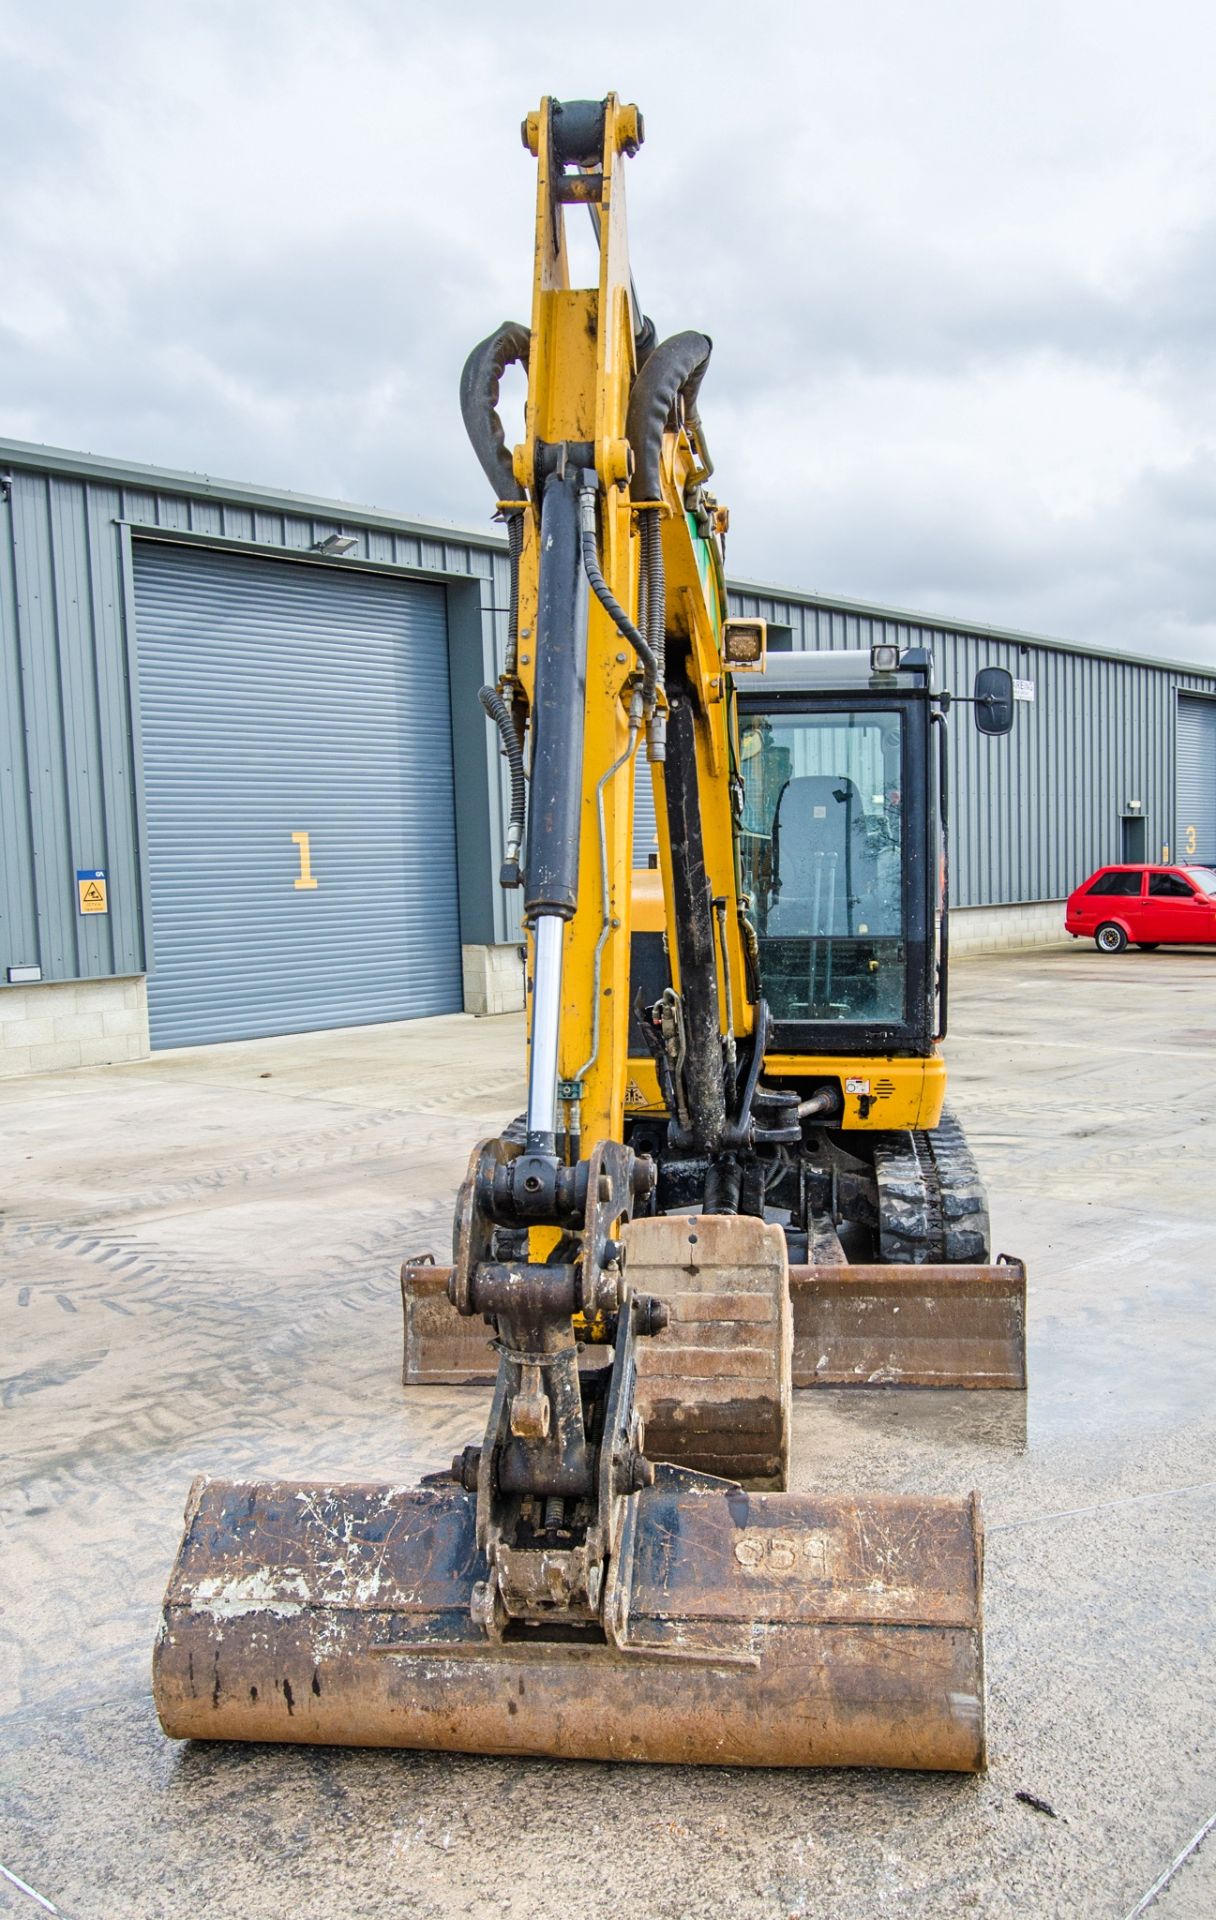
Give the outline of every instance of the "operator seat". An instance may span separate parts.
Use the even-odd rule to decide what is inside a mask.
[[[877,856],[869,840],[860,793],[850,778],[831,775],[812,775],[789,779],[779,795],[773,826],[774,887],[764,931],[771,937],[814,937],[849,936],[865,925],[871,933],[879,930],[881,890]]]

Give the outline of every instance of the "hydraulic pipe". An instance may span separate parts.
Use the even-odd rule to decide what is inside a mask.
[[[500,871],[500,884],[505,890],[521,886],[520,856],[525,825],[526,805],[526,784],[522,750],[514,722],[506,705],[496,688],[483,685],[478,696],[482,708],[497,728],[510,771],[511,791],[510,816],[507,831],[504,863]]]
[[[658,659],[649,642],[632,622],[607,585],[600,567],[596,546],[595,489],[588,485],[580,492],[580,527],[584,566],[591,589],[609,615],[621,636],[634,648],[643,667],[645,676],[645,703],[648,709],[653,705],[655,687],[659,672]]]

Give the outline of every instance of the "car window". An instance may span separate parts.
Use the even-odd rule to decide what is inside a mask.
[[[1216,895],[1216,870],[1208,868],[1192,868],[1188,870],[1190,879],[1204,892],[1211,895]]]
[[[1151,896],[1182,897],[1192,897],[1194,891],[1186,880],[1175,874],[1154,872],[1150,874],[1148,891]]]
[[[1141,890],[1141,875],[1139,871],[1127,872],[1105,872],[1089,887],[1088,892],[1093,895],[1138,896]]]

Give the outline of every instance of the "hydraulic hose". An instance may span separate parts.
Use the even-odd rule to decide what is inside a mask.
[[[629,403],[626,431],[636,463],[631,492],[639,504],[643,575],[646,640],[655,661],[655,679],[661,686],[665,681],[666,598],[659,504],[662,492],[661,457],[663,434],[681,402],[686,420],[695,430],[705,472],[711,470],[696,405],[699,390],[713,346],[706,335],[691,331],[675,335],[651,349],[640,366]],[[665,727],[662,716],[655,713],[649,729],[649,757],[653,762],[666,759]]]
[[[531,335],[528,328],[518,323],[506,322],[470,352],[460,379],[460,405],[468,437],[498,500],[524,500],[524,490],[515,476],[512,459],[497,409],[502,377],[507,367],[513,364],[528,365]]]
[[[655,503],[661,496],[660,459],[663,435],[678,400],[683,400],[685,417],[701,437],[696,401],[713,346],[708,337],[692,331],[675,335],[655,347],[638,374],[630,399],[626,431],[635,458],[635,474],[632,490],[635,498]]]
[[[510,605],[505,669],[510,678],[517,673],[519,588],[519,573],[524,534],[522,505],[527,495],[516,478],[498,409],[502,376],[511,364],[528,365],[531,335],[522,324],[507,322],[471,351],[463,369],[460,384],[460,406],[468,437],[499,502],[520,502],[520,508],[506,512],[510,577]]]
[[[644,704],[648,712],[653,707],[655,690],[659,677],[659,661],[651,644],[635,626],[608,587],[599,564],[596,539],[595,512],[595,490],[587,486],[580,491],[580,535],[583,564],[591,590],[612,619],[619,633],[631,644],[642,663],[644,671]]]
[[[505,889],[518,888],[521,884],[520,858],[525,822],[526,796],[524,764],[520,743],[512,717],[502,697],[494,687],[486,685],[480,689],[478,698],[485,712],[497,727],[509,767],[511,790],[511,801],[504,862],[500,870],[500,885]]]

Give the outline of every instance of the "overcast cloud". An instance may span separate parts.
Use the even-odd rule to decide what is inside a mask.
[[[1216,10],[1195,0],[893,4],[889,2],[623,7],[612,31],[550,0],[519,7],[257,0],[211,5],[0,1],[0,434],[350,499],[428,518],[484,524],[487,490],[461,430],[455,388],[466,349],[504,317],[528,318],[534,166],[519,144],[518,122],[545,90],[575,98],[615,89],[644,108],[648,141],[628,171],[632,243],[641,299],[663,333],[697,325],[716,340],[701,406],[732,522],[728,565],[736,575],[1216,664],[1216,471]]]

